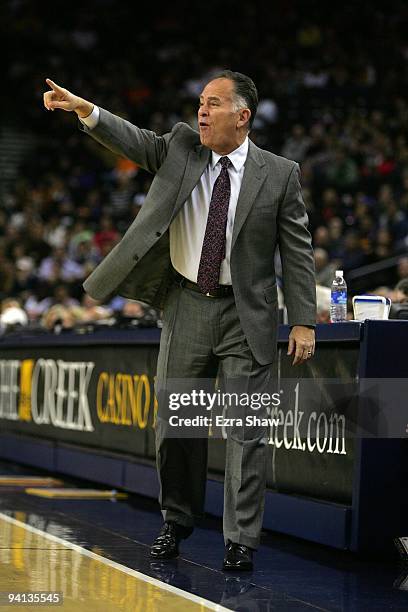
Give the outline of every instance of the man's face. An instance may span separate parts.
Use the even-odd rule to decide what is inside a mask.
[[[242,111],[234,111],[234,82],[226,78],[217,78],[207,84],[200,97],[198,113],[198,123],[201,143],[212,150],[221,155],[225,155],[231,152],[241,144],[242,138],[242,121],[241,119]]]

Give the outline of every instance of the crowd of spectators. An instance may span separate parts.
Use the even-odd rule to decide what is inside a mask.
[[[34,136],[36,145],[20,168],[18,179],[3,192],[0,214],[0,295],[4,310],[21,308],[28,320],[52,329],[56,321],[66,327],[94,319],[108,320],[114,312],[142,318],[145,307],[119,298],[102,305],[83,295],[82,281],[113,247],[141,208],[152,177],[132,163],[106,152],[78,130],[74,116],[66,112],[46,113],[41,102],[47,76],[78,94],[146,128],[163,134],[179,120],[195,126],[197,98],[205,82],[225,66],[251,75],[259,87],[260,103],[251,138],[260,146],[297,161],[301,165],[303,189],[315,251],[318,285],[329,288],[335,269],[343,269],[352,291],[374,291],[401,301],[407,298],[395,285],[408,277],[408,103],[403,94],[408,84],[407,5],[403,0],[386,4],[358,2],[321,12],[318,3],[266,2],[237,3],[208,1],[203,9],[177,1],[158,11],[155,6],[132,7],[112,0],[91,0],[82,6],[51,5],[23,0],[8,0],[3,3],[3,37],[8,51],[5,84],[8,95],[1,120]],[[358,285],[351,273],[365,265],[384,262],[384,268],[361,278]]]

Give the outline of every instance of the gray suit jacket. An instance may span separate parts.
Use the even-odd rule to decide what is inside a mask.
[[[279,244],[283,270],[284,292],[290,325],[314,325],[316,318],[314,263],[310,234],[307,229],[307,216],[301,193],[299,168],[296,163],[261,149],[250,141],[249,150],[237,206],[233,230],[231,254],[231,277],[238,314],[249,345],[257,361],[262,364],[271,363],[276,356],[277,316],[277,292],[274,264],[275,248]],[[160,137],[150,131],[141,129],[101,108],[100,121],[94,129],[90,130],[81,124],[80,128],[114,152],[130,159],[155,175],[142,209],[121,240],[85,281],[84,288],[94,298],[104,300],[114,294],[140,300],[162,308],[171,282],[171,264],[169,254],[169,226],[197,184],[210,158],[211,150],[201,145],[198,133],[184,123],[177,123],[170,133]]]

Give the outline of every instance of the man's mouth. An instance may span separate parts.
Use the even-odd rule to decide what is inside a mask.
[[[200,129],[206,128],[210,126],[207,123],[203,122],[200,121],[199,124]]]

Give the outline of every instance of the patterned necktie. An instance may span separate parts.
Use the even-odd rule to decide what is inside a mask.
[[[221,263],[225,257],[226,235],[226,230],[231,189],[228,168],[231,164],[229,158],[224,156],[219,159],[222,168],[220,173],[214,184],[209,210],[201,255],[197,279],[197,283],[202,292],[205,294],[210,292],[218,287]]]

